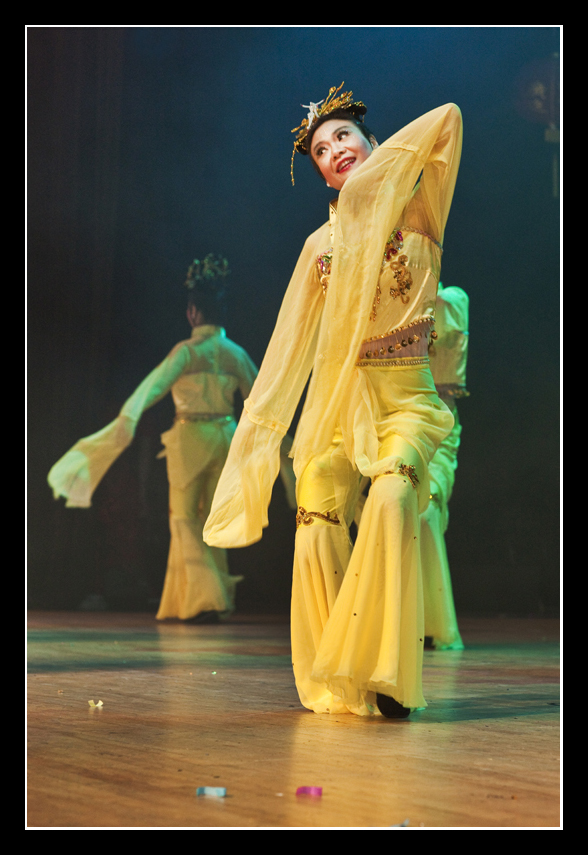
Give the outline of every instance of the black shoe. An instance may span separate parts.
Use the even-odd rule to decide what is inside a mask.
[[[412,709],[404,707],[391,697],[377,693],[377,705],[380,712],[384,717],[391,718],[405,718],[409,716]]]
[[[195,624],[201,625],[202,624],[218,624],[220,621],[219,613],[216,611],[203,611],[191,618],[185,620],[184,623]]]

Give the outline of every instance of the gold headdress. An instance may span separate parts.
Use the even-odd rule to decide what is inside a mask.
[[[362,101],[354,101],[352,91],[337,94],[344,85],[343,81],[339,87],[330,87],[328,97],[316,103],[312,102],[308,105],[300,105],[309,110],[307,116],[298,127],[293,129],[292,133],[298,133],[294,143],[291,161],[291,172],[292,184],[294,184],[293,171],[294,156],[297,151],[305,156],[309,153],[306,145],[307,135],[316,120],[338,109],[343,109],[349,112],[359,120],[363,121],[363,115],[368,111]]]
[[[205,283],[210,284],[217,279],[223,279],[230,274],[230,272],[227,259],[220,256],[216,257],[212,254],[208,254],[203,261],[195,259],[189,268],[185,282],[185,286],[190,290],[194,289],[198,284]]]

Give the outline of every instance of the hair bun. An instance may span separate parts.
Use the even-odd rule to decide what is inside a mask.
[[[188,270],[185,285],[190,290],[200,286],[205,285],[211,289],[220,293],[224,293],[225,287],[225,279],[230,273],[227,259],[222,256],[216,256],[210,252],[201,262],[199,259],[194,259]]]

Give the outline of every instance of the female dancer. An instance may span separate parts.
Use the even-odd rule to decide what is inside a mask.
[[[157,619],[176,618],[198,622],[211,622],[234,609],[236,584],[242,577],[230,576],[225,550],[212,548],[203,543],[202,530],[236,425],[233,413],[233,395],[238,388],[245,399],[257,374],[257,368],[243,349],[226,337],[221,322],[228,262],[209,255],[202,262],[196,259],[190,267],[185,284],[188,289],[187,317],[192,329],[191,338],[177,344],[163,361],[143,381],[123,406],[117,419],[101,431],[78,441],[51,469],[48,480],[56,498],[64,495],[67,507],[90,507],[92,495],[108,468],[132,441],[142,413],[171,392],[177,410],[173,427],[162,435],[169,482],[171,540],[165,581]]]
[[[436,310],[436,330],[438,337],[429,349],[430,365],[438,394],[454,415],[454,425],[437,450],[429,466],[430,488],[430,503],[421,516],[421,558],[422,562],[425,621],[425,635],[434,649],[464,649],[458,626],[453,596],[451,577],[445,540],[449,519],[448,505],[453,489],[462,429],[458,412],[457,401],[469,395],[466,385],[466,373],[469,336],[468,332],[469,298],[464,290],[456,286],[444,287],[440,282]]]
[[[279,448],[312,369],[312,376],[292,451],[297,482],[298,511],[291,613],[292,651],[295,680],[302,704],[315,712],[370,714],[403,717],[426,705],[422,692],[423,599],[419,544],[419,516],[429,499],[428,463],[453,424],[453,416],[437,395],[428,362],[427,347],[432,334],[443,237],[461,152],[461,111],[452,103],[436,109],[403,128],[380,146],[362,123],[365,105],[333,87],[325,100],[314,105],[296,133],[295,151],[308,155],[326,182],[340,194],[330,207],[330,220],[307,239],[285,296],[272,339],[233,440],[204,531],[205,542],[218,546],[239,546],[258,540],[267,521],[266,510],[279,466]],[[350,543],[349,530],[362,474],[373,480],[355,544]]]

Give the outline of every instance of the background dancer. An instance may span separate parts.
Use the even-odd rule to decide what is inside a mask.
[[[458,626],[445,536],[449,521],[448,505],[453,489],[462,430],[457,404],[458,400],[469,395],[466,385],[466,372],[469,336],[469,298],[464,290],[455,286],[445,287],[440,283],[437,298],[435,328],[438,336],[429,349],[430,365],[438,394],[451,410],[454,417],[454,425],[437,450],[429,466],[430,488],[430,499],[428,507],[421,516],[421,555],[423,570],[423,580],[426,645],[438,649],[464,649]]]
[[[78,441],[51,469],[48,480],[56,498],[65,496],[67,507],[90,507],[93,492],[111,465],[132,441],[141,415],[171,391],[177,413],[172,428],[162,435],[169,483],[170,529],[171,539],[165,580],[157,619],[178,618],[195,622],[215,622],[235,609],[235,586],[242,577],[230,576],[225,549],[210,548],[202,539],[202,530],[236,425],[234,417],[234,394],[238,389],[244,398],[248,396],[258,370],[244,349],[227,338],[223,325],[228,260],[210,254],[202,261],[195,259],[189,269],[185,284],[188,290],[187,318],[192,328],[191,338],[177,344],[168,355],[143,381],[124,404],[117,418],[101,431]]]

